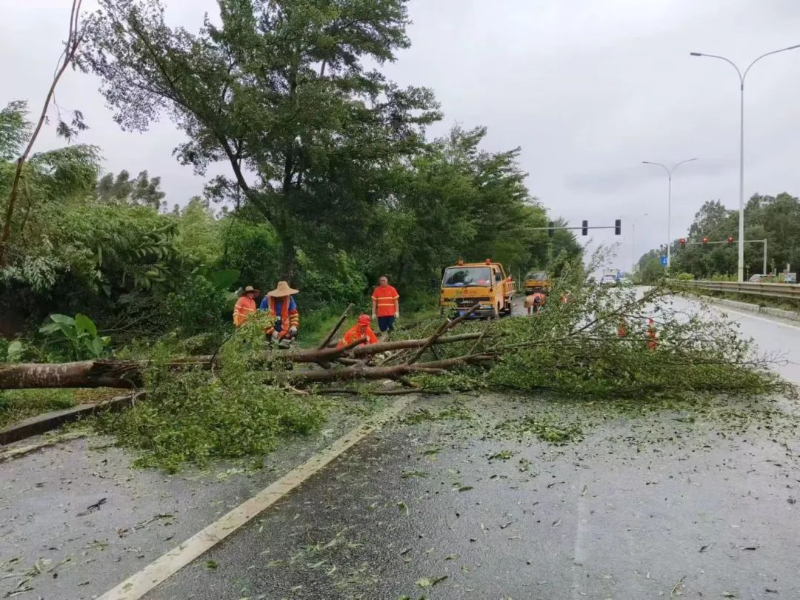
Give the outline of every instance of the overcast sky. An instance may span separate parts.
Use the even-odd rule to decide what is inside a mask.
[[[587,218],[591,225],[612,224],[615,218],[623,218],[623,236],[614,240],[613,232],[594,232],[594,242],[622,242],[618,267],[628,267],[631,259],[631,218],[648,213],[636,222],[636,256],[667,239],[667,177],[660,168],[640,164],[644,160],[672,163],[697,156],[699,160],[679,168],[673,179],[672,238],[685,232],[701,203],[718,198],[728,207],[738,207],[739,82],[734,69],[720,60],[689,57],[691,50],[726,56],[743,68],[761,53],[800,43],[800,0],[411,0],[411,47],[385,70],[398,83],[433,87],[445,113],[445,121],[431,130],[432,136],[444,133],[453,123],[489,126],[488,149],[499,150],[522,146],[522,166],[529,174],[528,187],[552,212],[576,225]],[[745,103],[746,134],[745,194],[800,193],[800,49],[764,59],[748,75]],[[114,123],[93,77],[68,71],[57,95],[60,105],[82,110],[91,128],[79,141],[101,146],[107,170],[147,171],[161,176],[169,203],[182,203],[202,190],[203,181],[173,159],[171,151],[183,137],[166,118],[145,134],[122,133]],[[38,111],[66,33],[71,0],[0,0],[0,106],[14,99],[26,99]],[[206,11],[216,14],[215,0],[166,0],[169,20],[196,31]],[[58,144],[51,130],[40,138],[39,151]]]

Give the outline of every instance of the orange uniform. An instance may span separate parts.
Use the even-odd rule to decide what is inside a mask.
[[[377,303],[376,317],[392,317],[396,316],[396,303],[399,299],[399,295],[396,289],[390,285],[380,285],[375,288],[371,298]]]
[[[256,305],[255,300],[246,296],[241,296],[236,303],[233,314],[233,322],[236,327],[240,327],[250,315],[256,312]]]
[[[350,344],[362,338],[366,337],[367,341],[359,345],[376,344],[378,340],[375,334],[372,330],[369,324],[364,325],[360,323],[355,325],[346,332],[336,347],[342,347]]]

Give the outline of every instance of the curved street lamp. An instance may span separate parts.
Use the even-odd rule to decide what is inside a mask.
[[[743,73],[734,62],[722,56],[707,54],[696,52],[690,52],[690,56],[695,57],[704,57],[720,59],[730,64],[736,71],[740,80],[740,175],[739,190],[740,194],[738,256],[738,281],[743,283],[744,277],[744,157],[744,84],[748,73],[753,66],[759,61],[767,56],[800,48],[800,44],[768,52],[753,60]]]
[[[668,198],[667,237],[667,269],[671,266],[671,195],[671,188],[672,174],[677,168],[683,164],[697,160],[697,158],[693,158],[684,160],[674,165],[671,169],[661,163],[646,161],[642,161],[644,164],[660,166],[665,170],[668,176]]]

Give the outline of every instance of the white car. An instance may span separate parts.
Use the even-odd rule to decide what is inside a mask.
[[[601,279],[600,281],[601,285],[616,285],[617,283],[617,279],[615,276],[611,275],[604,275]]]

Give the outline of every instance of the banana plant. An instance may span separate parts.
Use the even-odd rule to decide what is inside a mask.
[[[111,337],[99,335],[96,325],[88,316],[78,312],[74,318],[63,314],[51,314],[49,318],[52,322],[44,324],[39,331],[47,336],[59,337],[69,343],[74,359],[93,358],[98,358],[107,353]]]

